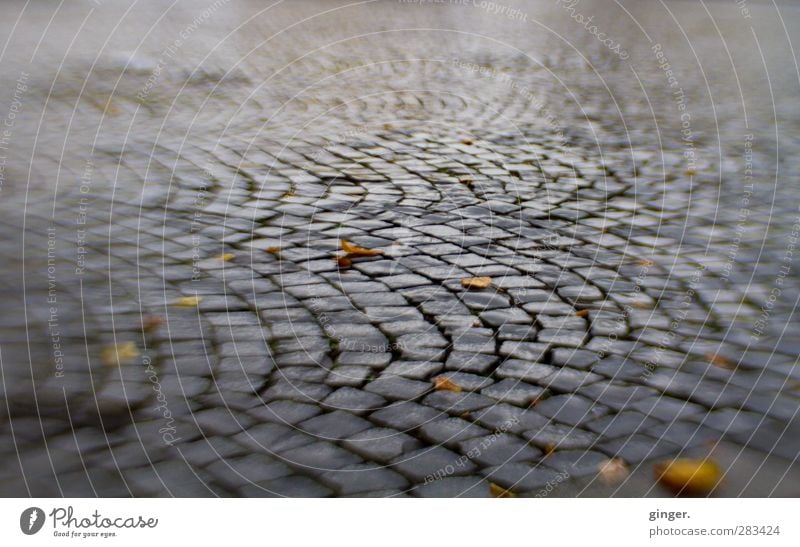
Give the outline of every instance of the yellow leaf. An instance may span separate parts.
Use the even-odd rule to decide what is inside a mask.
[[[484,289],[490,286],[493,280],[489,277],[473,277],[471,278],[465,278],[461,279],[461,284],[464,288],[473,289]]]
[[[490,491],[491,495],[496,498],[511,498],[516,497],[516,494],[492,482],[489,483]]]
[[[462,391],[462,387],[458,385],[451,380],[445,376],[440,376],[434,379],[434,389],[441,391],[450,391],[458,393]]]
[[[203,297],[197,296],[184,296],[186,297],[181,297],[176,300],[174,304],[179,307],[187,307],[185,308],[196,307],[201,301]]]
[[[236,254],[232,253],[224,253],[218,258],[224,262],[228,262],[234,259]]]
[[[629,476],[629,469],[626,463],[620,458],[613,458],[601,463],[598,466],[600,479],[607,484],[614,485],[622,483]]]
[[[692,495],[706,495],[711,492],[721,479],[721,470],[715,462],[709,459],[699,459],[679,458],[674,460],[661,462],[654,465],[657,481],[677,494]]]
[[[110,367],[128,363],[135,359],[139,356],[139,352],[134,342],[129,341],[113,346],[108,346],[101,351],[101,361],[103,365]]]
[[[351,243],[345,240],[341,240],[341,249],[349,255],[356,256],[375,256],[383,254],[383,252],[378,250],[364,248]]]

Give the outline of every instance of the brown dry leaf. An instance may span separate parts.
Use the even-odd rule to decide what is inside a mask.
[[[375,256],[383,254],[383,252],[379,250],[369,249],[361,247],[357,245],[351,243],[345,240],[341,240],[341,249],[349,255],[356,256]]]
[[[557,445],[553,443],[549,443],[545,445],[543,449],[544,453],[545,456],[549,455],[556,451],[557,447]]]
[[[621,458],[612,458],[598,465],[598,469],[599,475],[602,481],[609,485],[614,485],[622,483],[629,475],[630,473],[628,466]]]
[[[236,254],[232,253],[225,253],[221,255],[220,255],[219,259],[224,262],[228,262],[234,259]]]
[[[473,183],[474,181],[472,177],[466,176],[461,176],[463,177],[459,177],[458,182],[463,183],[461,184],[469,185]]]
[[[281,197],[281,198],[285,198],[294,197],[295,194],[294,191],[289,191],[285,192]]]
[[[689,168],[685,171],[685,175],[688,176],[692,176],[696,175],[696,170],[691,168]]]
[[[653,307],[650,303],[642,301],[636,301],[632,303],[633,308],[644,309],[650,309]]]
[[[491,495],[496,498],[511,498],[516,497],[516,494],[490,481],[489,486]]]
[[[383,125],[383,129],[389,131],[394,130],[394,126],[392,124],[388,123],[384,123]]]
[[[638,261],[638,264],[644,267],[651,267],[656,264],[653,260],[647,259],[642,259]]]
[[[460,416],[462,419],[471,421],[472,420],[472,416],[470,412],[468,411],[464,411]]]
[[[163,318],[160,316],[151,314],[144,317],[142,321],[142,330],[145,332],[151,332],[157,329],[163,322]]]
[[[339,267],[343,269],[348,268],[353,265],[352,264],[352,260],[345,256],[341,256],[339,257],[335,257],[335,261],[336,260]]]
[[[461,284],[464,288],[471,289],[484,289],[490,286],[493,280],[489,277],[472,277],[470,278],[465,278],[461,279]]]
[[[282,249],[282,248],[277,246],[273,246],[271,247],[267,247],[264,251],[273,254],[279,254]]]
[[[434,379],[434,389],[441,391],[450,391],[458,393],[462,391],[462,387],[457,384],[445,376],[440,376]]]
[[[179,307],[186,307],[184,308],[196,307],[201,301],[203,297],[197,296],[186,296],[177,299],[174,304]]]
[[[736,368],[736,364],[726,357],[722,355],[715,353],[710,352],[706,354],[706,358],[709,362],[711,364],[719,368],[727,370],[732,370]]]
[[[474,141],[472,139],[466,138],[464,138],[460,140],[461,144],[468,145],[472,145]]]
[[[657,481],[677,494],[690,495],[708,495],[720,481],[722,474],[721,470],[717,463],[707,458],[703,459],[678,458],[674,460],[661,462],[654,465]]]
[[[579,317],[587,317],[589,314],[589,310],[587,309],[584,309],[576,311],[575,315]]]
[[[104,114],[111,116],[115,116],[119,115],[122,111],[120,107],[115,103],[109,100],[106,104],[104,108]]]
[[[100,355],[102,365],[110,367],[114,367],[131,362],[140,355],[138,350],[134,342],[130,341],[115,345],[103,348]]]

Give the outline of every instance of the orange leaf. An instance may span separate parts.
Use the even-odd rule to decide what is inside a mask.
[[[349,242],[345,240],[341,240],[341,249],[349,255],[356,256],[374,256],[383,254],[383,252],[378,250],[368,249],[358,246]]]
[[[339,267],[343,269],[348,268],[352,265],[352,261],[348,258],[346,256],[342,256],[340,257],[336,257],[335,260],[336,260]]]
[[[589,311],[588,309],[584,309],[582,310],[578,310],[575,314],[576,316],[581,317],[586,317],[589,315]]]
[[[148,315],[143,318],[142,323],[142,330],[145,332],[151,332],[158,328],[163,322],[163,318],[157,315]]]
[[[599,464],[599,476],[606,484],[613,485],[622,483],[629,476],[629,470],[627,464],[621,458],[613,458]]]
[[[471,278],[465,278],[461,279],[461,284],[464,288],[473,289],[484,289],[490,286],[493,280],[489,277],[473,277]]]
[[[462,387],[458,385],[451,380],[445,376],[440,376],[434,379],[434,389],[441,391],[450,391],[458,393],[462,391]]]
[[[710,364],[722,369],[731,370],[735,369],[736,365],[729,359],[722,355],[710,352],[705,355]]]
[[[224,262],[228,262],[234,259],[236,254],[232,253],[225,253],[221,255],[220,255],[219,259]]]
[[[492,482],[489,483],[490,491],[491,495],[496,498],[511,498],[516,497],[516,494]]]

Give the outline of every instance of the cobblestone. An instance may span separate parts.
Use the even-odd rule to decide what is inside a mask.
[[[793,476],[798,450],[798,342],[791,338],[797,279],[780,276],[781,299],[769,300],[796,215],[796,141],[774,131],[794,114],[747,108],[755,172],[774,183],[744,192],[745,161],[739,120],[708,114],[735,111],[743,100],[735,82],[720,75],[683,81],[692,114],[694,168],[688,169],[673,96],[663,92],[663,72],[648,56],[621,63],[599,50],[587,52],[603,81],[570,48],[536,32],[511,32],[504,22],[488,26],[464,8],[451,41],[420,26],[439,5],[410,9],[401,2],[376,2],[367,18],[355,7],[306,18],[329,8],[317,2],[280,4],[218,49],[220,24],[200,28],[143,99],[137,96],[177,28],[172,14],[153,29],[131,16],[131,34],[145,37],[136,52],[123,52],[105,35],[110,11],[97,6],[96,34],[81,36],[81,52],[103,51],[102,56],[63,55],[84,17],[68,6],[34,53],[29,39],[10,37],[9,48],[43,67],[31,82],[2,173],[3,206],[0,287],[4,300],[0,415],[1,495],[160,496],[490,496],[490,482],[526,496],[567,481],[575,491],[611,456],[630,464],[718,447],[749,454],[774,482]],[[709,41],[720,32],[698,17],[697,49],[710,67],[727,61]],[[53,16],[50,4],[34,0],[19,19],[19,37]],[[763,67],[743,63],[743,80],[764,98]],[[539,65],[479,37],[508,39],[543,62]],[[514,87],[473,73],[461,64],[478,63],[515,81]],[[534,1],[529,8],[558,27],[553,8]],[[17,62],[1,59],[3,82],[17,79]],[[486,276],[486,288],[464,287],[461,279]],[[222,25],[241,22],[242,13],[231,6]],[[394,32],[374,33],[375,21],[390,21]],[[799,495],[788,478],[775,493]],[[739,224],[743,197],[747,196],[747,225]],[[272,35],[268,54],[253,45]],[[347,254],[345,241],[364,248]],[[196,7],[178,6],[182,18]],[[702,103],[712,91],[717,105]]]

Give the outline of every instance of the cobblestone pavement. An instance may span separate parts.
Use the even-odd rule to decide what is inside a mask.
[[[800,440],[794,247],[798,231],[798,76],[787,36],[797,41],[797,6],[785,6],[783,23],[768,6],[754,5],[752,20],[727,3],[635,5],[628,16],[601,3],[528,2],[499,14],[483,4],[292,2],[276,3],[220,1],[167,6],[156,2],[55,4],[8,2],[0,36],[9,40],[0,60],[4,119],[1,235],[3,316],[0,494],[7,496],[488,496],[506,489],[520,495],[666,495],[653,479],[653,462],[672,456],[711,454],[727,472],[718,495],[798,495]],[[632,474],[614,485],[598,479],[599,465],[616,456]],[[577,8],[623,47],[620,56],[575,20]],[[382,254],[339,260],[343,240]],[[462,278],[491,277],[489,288],[465,289]]]

